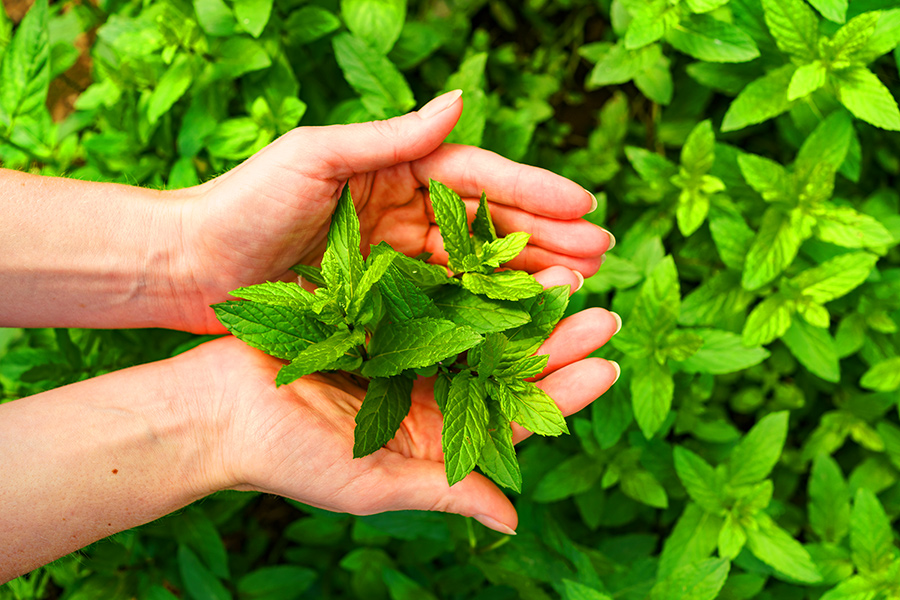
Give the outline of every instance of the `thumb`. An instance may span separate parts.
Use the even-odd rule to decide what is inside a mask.
[[[305,127],[298,130],[298,144],[309,160],[319,164],[318,175],[338,179],[346,179],[355,174],[368,172],[421,158],[435,150],[451,132],[461,115],[462,109],[461,90],[455,90],[436,97],[416,112],[385,120],[361,123],[320,127]]]
[[[509,535],[515,534],[518,518],[514,507],[500,489],[484,476],[474,472],[452,486],[448,485],[443,464],[430,460],[406,458],[399,455],[390,455],[387,468],[391,478],[390,493],[391,507],[382,507],[381,510],[428,510],[454,513],[474,518],[490,529]]]

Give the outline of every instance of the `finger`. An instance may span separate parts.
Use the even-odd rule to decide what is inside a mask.
[[[548,355],[548,363],[540,377],[543,377],[571,363],[581,360],[607,343],[612,336],[621,328],[621,320],[617,314],[597,307],[587,309],[561,320],[549,337],[537,351],[538,355]]]
[[[448,485],[444,465],[440,462],[410,458],[381,449],[384,454],[381,458],[381,468],[390,485],[381,485],[372,500],[371,512],[380,512],[388,510],[426,510],[453,513],[474,518],[486,526],[502,533],[514,534],[518,519],[516,512],[509,500],[498,487],[481,474],[473,472],[452,486]]]
[[[578,290],[583,284],[584,280],[579,272],[562,266],[556,265],[537,272],[533,274],[534,278],[546,289],[552,287],[562,285],[568,285],[570,289],[570,294]]]
[[[316,176],[325,178],[346,179],[355,174],[368,172],[421,158],[436,149],[451,131],[461,115],[462,107],[461,92],[456,90],[437,97],[416,112],[381,121],[322,127],[301,127],[291,132],[298,160],[295,164],[311,164],[317,167]]]
[[[480,197],[483,190],[491,201],[516,207],[528,212],[558,219],[572,219],[581,217],[592,210],[595,202],[590,194],[579,185],[566,178],[543,169],[520,164],[489,151],[468,146],[445,144],[438,149],[412,164],[413,174],[422,185],[427,185],[430,179],[440,181],[464,197]]]
[[[607,391],[618,378],[620,372],[617,363],[598,358],[588,358],[562,367],[536,384],[555,401],[562,412],[566,416],[576,413]],[[515,444],[532,434],[519,425],[512,423],[513,439]]]

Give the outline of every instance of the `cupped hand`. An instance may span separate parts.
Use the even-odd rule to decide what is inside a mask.
[[[482,190],[487,194],[499,234],[523,230],[532,234],[528,248],[508,266],[533,272],[560,264],[590,277],[599,267],[602,256],[612,242],[607,232],[580,218],[594,208],[592,196],[574,182],[545,170],[516,163],[488,151],[472,147],[442,143],[461,115],[462,101],[457,91],[438,97],[417,112],[384,121],[324,127],[301,127],[288,133],[228,173],[195,188],[181,191],[177,203],[180,225],[176,254],[181,276],[172,286],[171,327],[197,332],[224,332],[207,305],[228,299],[230,290],[270,280],[296,278],[288,268],[297,263],[316,265],[322,257],[331,215],[344,184],[348,181],[360,220],[363,250],[383,240],[409,256],[432,252],[432,262],[447,263],[442,241],[436,227],[427,192],[430,178],[446,184],[464,197],[472,219]]]
[[[487,478],[474,472],[452,487],[447,485],[441,445],[442,416],[434,401],[432,379],[419,379],[414,386],[411,409],[394,439],[381,449],[364,458],[352,459],[355,417],[366,391],[348,375],[331,373],[307,376],[277,389],[273,382],[282,362],[249,347],[231,336],[204,344],[192,352],[214,384],[194,400],[200,411],[217,416],[218,428],[211,438],[216,440],[215,465],[219,487],[266,491],[328,510],[360,514],[409,509],[446,511],[473,517],[497,531],[511,533],[517,525],[516,511],[505,495]],[[550,354],[549,365],[537,384],[555,400],[565,415],[575,413],[606,391],[618,377],[618,366],[605,360],[585,357],[606,342],[618,329],[617,317],[604,309],[593,308],[564,319],[538,352]],[[575,284],[578,278],[567,268],[555,267],[536,275],[546,285]],[[530,433],[514,424],[514,442],[522,441]]]

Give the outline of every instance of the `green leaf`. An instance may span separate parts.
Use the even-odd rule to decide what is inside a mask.
[[[825,65],[819,60],[799,66],[793,75],[787,93],[787,100],[792,101],[808,95],[824,86],[826,81],[827,71]]]
[[[620,487],[623,493],[630,498],[646,505],[661,509],[668,509],[668,498],[665,489],[653,475],[647,471],[642,469],[629,470],[621,474]]]
[[[194,8],[197,16],[197,20],[204,31],[211,36],[223,37],[235,34],[237,30],[237,23],[231,10],[223,0],[193,0]]]
[[[836,544],[840,543],[850,530],[850,491],[837,462],[827,454],[818,454],[813,462],[809,482],[809,505],[808,510],[810,527],[824,541]]]
[[[12,129],[12,125],[20,116],[29,115],[42,108],[46,102],[50,81],[50,50],[48,4],[46,0],[36,0],[22,20],[4,53],[0,67],[0,123]]]
[[[515,232],[506,236],[487,243],[482,247],[481,254],[481,258],[482,264],[496,268],[518,256],[528,243],[531,234],[523,232]]]
[[[440,313],[431,298],[405,277],[398,267],[397,257],[377,282],[378,287],[382,295],[382,299],[390,316],[397,321],[404,321],[424,317],[439,317]]]
[[[789,63],[772,71],[747,85],[738,95],[728,108],[721,125],[721,131],[726,132],[738,130],[748,126],[766,121],[783,113],[790,109],[792,103],[787,99],[787,92],[796,67]]]
[[[870,216],[859,212],[848,206],[834,206],[826,202],[816,216],[816,237],[823,241],[847,248],[874,248],[891,245],[894,239],[889,231],[876,219]]]
[[[502,413],[497,402],[491,400],[488,405],[489,411],[488,434],[476,465],[488,476],[500,485],[521,493],[522,479],[512,439],[512,430],[508,421]]]
[[[497,389],[502,409],[506,417],[528,430],[543,436],[556,436],[569,432],[563,415],[553,399],[532,382],[515,381],[501,382]]]
[[[848,0],[809,0],[811,5],[817,9],[825,18],[837,23],[844,23],[846,19],[846,14],[848,7]]]
[[[703,13],[712,11],[724,5],[728,4],[729,0],[686,0],[686,3],[691,12],[696,13]]]
[[[631,146],[625,146],[625,152],[626,156],[633,167],[644,181],[652,185],[668,185],[670,180],[677,172],[677,167],[670,161],[658,154],[642,148]]]
[[[358,458],[373,453],[393,439],[401,423],[408,413],[411,405],[411,396],[413,380],[405,376],[399,375],[388,378],[375,378],[370,381],[364,400],[355,418],[356,424],[354,438],[353,457]]]
[[[497,378],[504,379],[514,378],[521,379],[536,377],[546,368],[549,358],[549,354],[528,356],[510,361],[504,360],[500,368],[494,374]],[[504,355],[508,344],[504,344]]]
[[[259,568],[241,577],[237,582],[238,595],[241,600],[297,600],[315,581],[318,575],[313,569],[291,565],[280,565]]]
[[[644,284],[622,331],[613,338],[613,343],[618,349],[635,358],[647,357],[652,352],[655,342],[664,340],[675,328],[680,308],[680,294],[678,278],[673,258],[670,254],[657,264],[648,276]]]
[[[863,576],[854,576],[840,581],[837,586],[829,590],[819,598],[821,600],[876,600],[880,595],[882,584],[879,582]]]
[[[728,464],[729,484],[733,486],[747,485],[761,481],[767,477],[778,462],[787,436],[788,416],[788,411],[782,411],[764,416],[741,440],[730,454]]]
[[[859,54],[865,51],[871,38],[875,31],[881,16],[878,10],[858,15],[837,31],[831,39],[824,46],[825,51],[831,56],[833,61],[843,65],[847,62],[860,64],[856,59]]]
[[[756,191],[768,202],[783,200],[792,193],[791,179],[786,169],[780,164],[767,158],[752,154],[739,154],[738,163],[742,175],[749,185]]]
[[[322,274],[329,290],[336,294],[339,303],[346,311],[357,295],[357,289],[360,284],[365,268],[363,258],[360,250],[361,242],[360,225],[351,196],[349,184],[345,184],[333,215],[327,238],[327,243],[322,262]]]
[[[748,537],[747,546],[756,557],[779,573],[793,580],[810,584],[816,584],[821,582],[822,576],[806,549],[788,533],[781,528],[765,513],[760,513],[756,518],[757,528],[747,528]]]
[[[472,145],[481,145],[488,116],[488,99],[484,91],[485,83],[485,72],[488,56],[488,52],[479,52],[471,54],[464,59],[456,72],[449,76],[444,83],[444,91],[459,89],[463,91],[464,103],[462,115],[445,142]]]
[[[859,64],[867,64],[884,54],[896,48],[900,41],[900,8],[896,8],[886,2],[883,7],[893,9],[881,11],[877,24],[865,47],[851,56],[851,60]]]
[[[291,270],[301,276],[305,280],[319,287],[324,287],[326,284],[325,280],[321,272],[321,268],[302,264],[298,264],[291,267]]]
[[[365,305],[371,302],[371,291],[383,278],[398,254],[387,243],[383,242],[377,246],[373,246],[369,256],[364,263],[365,271],[360,278],[347,312],[348,319],[355,320],[360,313],[365,313]],[[434,316],[438,316],[435,311]]]
[[[695,189],[685,189],[680,193],[678,204],[676,211],[676,216],[679,228],[683,236],[687,237],[693,234],[702,224],[706,219],[709,209],[709,199],[707,195],[700,191]]]
[[[309,43],[319,39],[341,28],[341,21],[335,14],[323,8],[316,6],[303,6],[291,12],[285,23],[285,28],[288,33],[289,38],[293,44],[300,45]]]
[[[362,327],[352,331],[346,330],[336,332],[326,339],[311,345],[299,353],[292,360],[290,364],[284,366],[280,369],[276,378],[276,385],[281,386],[292,382],[301,377],[323,370],[336,369],[336,364],[348,351],[365,342],[365,331]]]
[[[893,131],[900,131],[900,110],[889,89],[879,80],[877,76],[865,67],[856,67],[836,72],[834,76],[840,102],[856,117],[878,127]]]
[[[562,461],[545,474],[533,492],[533,501],[543,503],[555,502],[589,490],[600,478],[605,468],[605,464],[584,453],[577,453]]]
[[[708,173],[712,167],[715,159],[715,138],[711,121],[707,119],[697,124],[691,131],[681,151],[680,160],[681,165],[689,174],[696,176]]]
[[[834,341],[827,329],[816,327],[804,320],[792,319],[792,324],[782,337],[782,339],[792,353],[809,371],[827,381],[836,382],[840,381],[840,369],[838,356]]]
[[[838,171],[847,158],[848,153],[854,133],[852,118],[846,111],[837,110],[820,122],[804,142],[797,156],[795,171],[798,180],[807,180],[815,169],[824,166],[831,168],[828,170]]]
[[[499,369],[503,356],[504,351],[508,343],[508,338],[501,333],[492,333],[485,336],[484,341],[468,352],[467,358],[469,365],[477,371],[479,379],[483,382],[488,377],[492,375]],[[542,363],[547,364],[545,359]]]
[[[823,304],[845,295],[863,283],[868,277],[879,257],[868,252],[855,252],[837,256],[814,268],[804,271],[791,279],[791,283],[805,296],[817,303]]]
[[[563,588],[565,593],[564,600],[613,600],[612,597],[592,587],[567,579],[562,579]]]
[[[273,5],[273,0],[235,0],[234,5],[234,14],[239,25],[254,38],[259,38],[269,21]]]
[[[747,538],[746,530],[735,517],[733,512],[730,512],[725,515],[725,521],[718,537],[718,552],[721,557],[727,559],[732,560],[737,557],[746,544]]]
[[[279,358],[291,360],[310,345],[325,340],[334,330],[319,322],[314,314],[298,312],[290,307],[257,304],[253,302],[227,301],[212,306],[220,322],[236,337],[251,346]]]
[[[280,281],[273,281],[237,289],[229,293],[233,296],[262,304],[291,307],[301,310],[311,308],[315,300],[315,296],[295,283]]]
[[[668,415],[674,395],[674,382],[668,365],[660,364],[653,355],[639,359],[635,359],[635,371],[641,375],[632,378],[630,386],[635,418],[645,437],[649,440],[659,430]]]
[[[341,0],[341,13],[345,23],[352,34],[365,42],[380,54],[387,54],[394,45],[400,35],[406,16],[406,0]]]
[[[454,322],[432,318],[418,318],[382,327],[376,330],[369,343],[369,358],[362,367],[362,374],[367,377],[385,377],[399,374],[404,370],[429,366],[469,349],[481,342],[482,336],[472,328],[465,326],[457,326]]]
[[[162,115],[166,113],[184,94],[192,82],[193,76],[192,64],[187,55],[183,54],[178,56],[159,81],[151,94],[147,110],[147,117],[151,125],[156,123]]]
[[[500,300],[519,300],[533,297],[543,291],[543,286],[528,272],[509,270],[486,274],[470,272],[463,274],[462,281],[463,287],[474,293],[485,295],[489,298]]]
[[[364,99],[369,98],[372,102],[366,105],[370,110],[375,107],[375,116],[384,117],[406,112],[414,107],[415,100],[407,82],[404,77],[388,58],[373,49],[364,41],[348,33],[343,33],[332,38],[335,57],[347,81]]]
[[[691,331],[703,338],[703,344],[698,351],[681,363],[681,368],[688,372],[712,373],[717,375],[736,372],[759,364],[769,357],[770,353],[758,345],[747,347],[742,340],[742,336],[731,332],[713,329],[696,329]]]
[[[709,62],[735,63],[749,61],[759,56],[759,52],[752,38],[738,27],[707,15],[693,15],[689,18],[681,20],[677,27],[670,29],[667,34],[667,41],[675,48],[698,59]]]
[[[488,438],[489,413],[485,401],[485,391],[483,386],[466,371],[461,371],[453,377],[443,411],[442,446],[448,483],[451,486],[466,477],[474,468]]]
[[[195,554],[190,549],[183,545],[178,545],[177,560],[180,574],[186,591],[195,600],[230,600],[232,596],[218,579],[203,565]]]
[[[490,213],[485,193],[482,193],[476,215],[472,225],[473,234],[477,243],[481,244],[494,242],[498,237]]]
[[[724,585],[730,569],[730,561],[722,558],[717,559],[711,558],[695,563],[687,564],[675,570],[664,579],[655,584],[650,595],[651,600],[715,600]]]
[[[895,552],[893,531],[889,520],[880,502],[873,492],[864,488],[859,488],[856,492],[850,518],[850,544],[853,562],[862,574],[875,574],[885,571],[894,561]]]
[[[187,545],[190,549],[197,553],[205,564],[215,576],[227,579],[230,578],[227,553],[224,544],[216,526],[204,512],[194,509],[188,509],[179,519],[177,528],[174,533],[178,543]]]
[[[783,52],[804,62],[809,62],[817,57],[818,49],[818,19],[815,14],[803,0],[762,0],[767,25],[779,48]]]
[[[432,179],[429,184],[429,195],[436,222],[442,237],[445,250],[450,258],[450,268],[456,271],[460,271],[459,267],[467,256],[474,256],[474,248],[469,232],[465,204],[457,194],[446,186]]]
[[[772,281],[792,263],[798,252],[800,245],[806,236],[802,226],[803,215],[796,209],[787,214],[780,207],[772,206],[767,209],[763,216],[758,233],[747,254],[742,277],[742,286],[748,290],[755,290]]]
[[[865,388],[883,392],[891,392],[900,389],[900,357],[892,357],[877,363],[864,373],[860,381],[860,385]]]
[[[701,561],[709,556],[715,549],[717,545],[719,532],[723,523],[723,518],[706,512],[690,501],[682,513],[669,536],[665,539],[659,563],[658,578],[663,579],[667,577],[680,567]]]
[[[709,229],[722,262],[731,269],[742,271],[745,258],[754,238],[754,232],[746,223],[743,217],[731,202],[726,202],[720,196],[715,198],[710,207],[709,218]]]
[[[531,315],[516,303],[508,301],[489,299],[475,294],[461,287],[449,287],[438,294],[434,299],[434,304],[446,318],[456,323],[470,327],[479,333],[494,333],[525,325],[531,321]]]
[[[717,486],[717,479],[714,469],[702,458],[684,447],[676,446],[673,453],[675,468],[679,478],[690,496],[699,506],[708,512],[720,515],[725,511],[721,501],[724,494]]]
[[[661,39],[665,33],[666,29],[666,25],[665,20],[658,15],[650,14],[644,14],[633,19],[629,25],[624,37],[625,47],[630,50],[640,49]]]

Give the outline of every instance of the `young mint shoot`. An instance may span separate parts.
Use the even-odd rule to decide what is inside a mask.
[[[429,192],[435,216],[449,259],[449,269],[398,253],[386,241],[372,247],[367,258],[362,256],[360,228],[348,186],[344,187],[331,222],[321,268],[299,265],[293,270],[319,286],[313,293],[292,282],[269,282],[232,291],[237,300],[212,305],[220,321],[234,335],[252,347],[289,362],[280,369],[275,384],[281,386],[313,372],[343,370],[369,380],[367,392],[356,418],[354,458],[369,455],[391,441],[410,409],[413,381],[420,375],[435,375],[435,398],[443,414],[442,445],[448,482],[452,486],[477,467],[499,484],[520,492],[521,476],[512,441],[512,420],[538,434],[555,436],[568,431],[562,414],[552,399],[530,380],[544,369],[548,357],[534,355],[565,312],[570,292],[565,285],[545,290],[528,272],[497,268],[516,257],[526,246],[530,234],[519,232],[499,238],[491,220],[487,200],[483,194],[470,233],[463,200],[445,185],[431,180]]]

